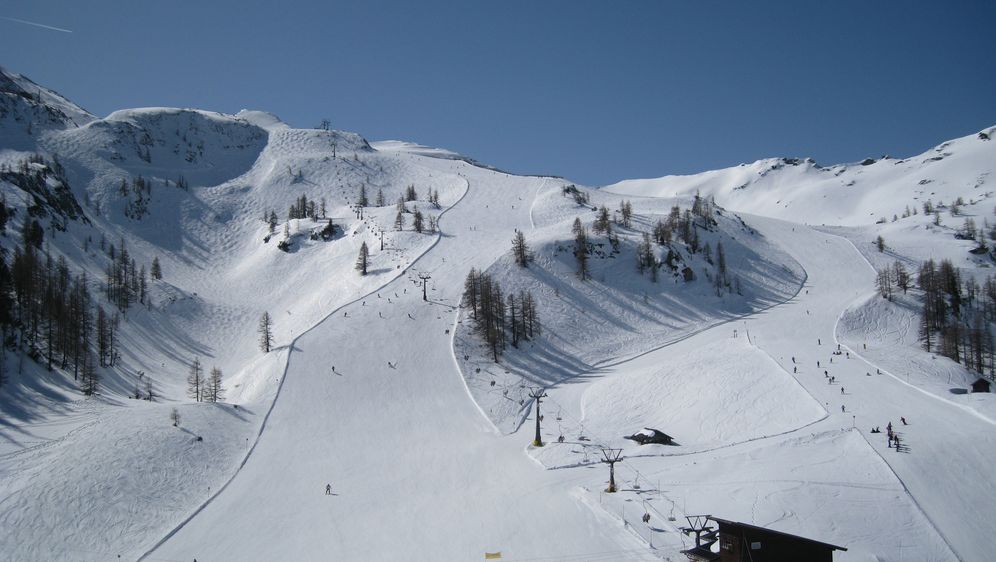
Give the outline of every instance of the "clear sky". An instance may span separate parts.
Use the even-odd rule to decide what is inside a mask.
[[[120,108],[151,106],[195,107],[232,113],[244,108],[271,111],[293,126],[309,127],[328,116],[336,128],[359,132],[371,140],[402,139],[451,149],[514,172],[559,174],[586,184],[599,185],[623,179],[702,171],[771,156],[811,156],[823,163],[854,161],[868,156],[916,154],[940,142],[996,124],[996,0],[881,1],[651,0],[360,1],[144,0],[5,0],[0,9],[0,64],[54,89],[101,117]]]

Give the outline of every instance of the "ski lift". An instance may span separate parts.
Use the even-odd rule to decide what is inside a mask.
[[[556,418],[557,421],[562,421],[562,415],[561,417],[562,408],[559,408],[558,411]]]

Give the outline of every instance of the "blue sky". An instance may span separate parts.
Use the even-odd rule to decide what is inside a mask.
[[[597,2],[578,0],[297,2],[207,1],[9,0],[0,5],[0,16],[73,31],[65,32],[0,18],[0,64],[54,89],[100,116],[126,107],[177,106],[234,112],[246,107],[271,111],[293,126],[314,126],[325,116],[338,128],[359,132],[370,139],[403,139],[448,148],[514,172],[559,174],[593,186],[623,179],[702,171],[771,156],[811,156],[826,164],[885,154],[907,156],[996,123],[996,3],[989,0],[929,2],[632,0]]]

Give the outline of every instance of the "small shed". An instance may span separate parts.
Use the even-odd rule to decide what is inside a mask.
[[[990,381],[980,377],[976,381],[972,383],[972,393],[987,393],[991,392],[991,385]]]
[[[641,445],[650,444],[659,444],[670,445],[674,444],[672,437],[661,431],[653,428],[644,428],[644,431],[638,432],[632,435],[624,436],[624,439],[635,441]]]
[[[684,552],[689,559],[699,561],[736,562],[832,562],[834,550],[848,550],[839,546],[752,525],[713,517],[708,518],[718,524],[718,536],[719,550],[718,554],[709,552],[702,545]]]
[[[689,282],[694,281],[695,277],[694,272],[691,267],[685,267],[682,271],[683,278],[685,282]]]

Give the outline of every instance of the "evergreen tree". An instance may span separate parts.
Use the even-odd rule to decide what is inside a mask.
[[[724,248],[720,240],[717,244],[716,252],[717,256],[717,273],[724,286],[729,286],[726,257]]]
[[[589,256],[589,251],[587,233],[585,228],[582,225],[575,236],[575,243],[574,254],[576,259],[577,269],[577,276],[584,282],[589,276],[588,264]],[[575,223],[579,223],[578,219]]]
[[[92,352],[86,350],[84,357],[81,380],[81,389],[84,395],[91,396],[97,393],[99,382],[99,376],[93,359]]]
[[[424,228],[424,218],[420,210],[416,209],[414,213],[413,222],[413,229],[418,233],[422,233]]]
[[[212,367],[206,385],[206,400],[212,402],[217,402],[223,400],[224,396],[224,389],[222,383],[222,371],[217,367]]]
[[[273,341],[272,328],[272,321],[268,312],[264,311],[260,318],[260,321],[258,326],[259,342],[260,348],[264,353],[268,353],[271,349]]]
[[[395,219],[394,226],[395,230],[399,231],[403,230],[405,221],[404,216],[402,211],[398,211]]]
[[[361,184],[359,193],[358,198],[358,202],[359,206],[364,207],[368,206],[369,203],[366,190],[365,184]]]
[[[152,279],[157,280],[162,280],[162,275],[161,266],[157,256],[153,258],[150,272]]]
[[[902,263],[897,260],[894,264],[893,268],[895,281],[898,288],[900,288],[906,295],[911,283],[911,278],[908,272]]]
[[[532,260],[532,256],[528,246],[523,231],[516,231],[516,233],[512,240],[512,250],[516,264],[522,267],[528,267],[528,263]]]
[[[386,205],[385,198],[382,188],[378,188],[375,201],[375,205],[378,207],[382,207]]]
[[[594,232],[601,234],[611,232],[611,224],[609,211],[605,205],[603,205],[599,208],[598,215],[595,221],[593,227]]]
[[[187,391],[189,397],[199,402],[204,398],[205,389],[205,383],[202,366],[198,358],[195,357],[188,372],[187,382],[188,386]]]
[[[632,211],[632,207],[631,202],[627,200],[628,201],[620,201],[620,207],[619,211],[621,216],[622,226],[627,228],[631,226]]]
[[[360,271],[360,274],[364,276],[367,275],[367,271],[369,258],[369,250],[365,240],[361,245],[355,267],[356,270]]]

